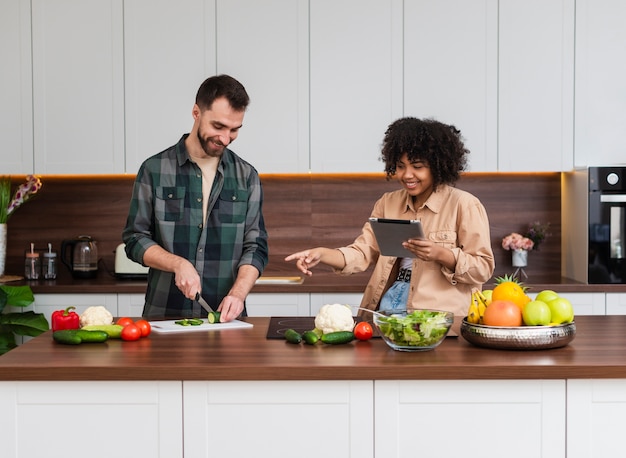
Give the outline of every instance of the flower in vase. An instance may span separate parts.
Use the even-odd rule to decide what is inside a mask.
[[[13,195],[13,199],[9,200],[11,195],[11,178],[6,176],[0,178],[0,224],[6,224],[10,216],[24,203],[31,199],[42,187],[42,183],[40,179],[33,175],[27,175],[25,183],[20,184]]]
[[[503,238],[502,243],[503,249],[508,250],[522,250],[529,251],[533,249],[534,245],[533,240],[518,233],[512,233]]]

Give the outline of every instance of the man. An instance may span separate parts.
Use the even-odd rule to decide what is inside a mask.
[[[128,257],[150,267],[143,316],[147,318],[175,318],[207,315],[195,299],[198,292],[214,310],[221,311],[221,321],[226,322],[246,314],[244,301],[268,262],[267,236],[262,211],[263,192],[257,171],[227,147],[237,138],[249,100],[246,90],[238,81],[226,74],[206,79],[199,88],[192,111],[194,122],[190,133],[184,135],[177,144],[149,158],[140,166],[135,182],[127,222],[122,234]]]

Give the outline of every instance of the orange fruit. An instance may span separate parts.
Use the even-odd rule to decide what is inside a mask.
[[[522,326],[523,321],[522,316],[522,312],[517,304],[513,302],[505,300],[494,300],[485,310],[483,318],[483,324],[489,326],[512,327]]]
[[[524,306],[532,300],[525,292],[522,286],[518,283],[514,281],[505,281],[500,283],[493,289],[492,296],[492,301],[503,300],[513,302],[523,311]]]

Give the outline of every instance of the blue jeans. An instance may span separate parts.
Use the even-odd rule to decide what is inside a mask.
[[[410,284],[408,282],[396,281],[384,295],[381,300],[379,310],[389,312],[396,312],[405,311],[407,308],[407,304]]]

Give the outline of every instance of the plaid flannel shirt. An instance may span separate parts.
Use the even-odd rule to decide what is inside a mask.
[[[195,266],[202,280],[202,295],[215,309],[233,285],[239,266],[252,265],[262,273],[268,261],[268,244],[262,209],[263,194],[260,179],[255,168],[226,148],[219,163],[210,195],[206,222],[202,221],[202,174],[200,168],[190,160],[185,144],[186,133],[177,144],[149,158],[142,164],[136,177],[126,226],[122,234],[128,256],[137,262],[142,262],[145,250],[156,243],[170,252],[187,259]],[[143,315],[148,318],[206,316],[206,312],[194,301],[185,298],[175,284],[174,274],[150,268]]]

